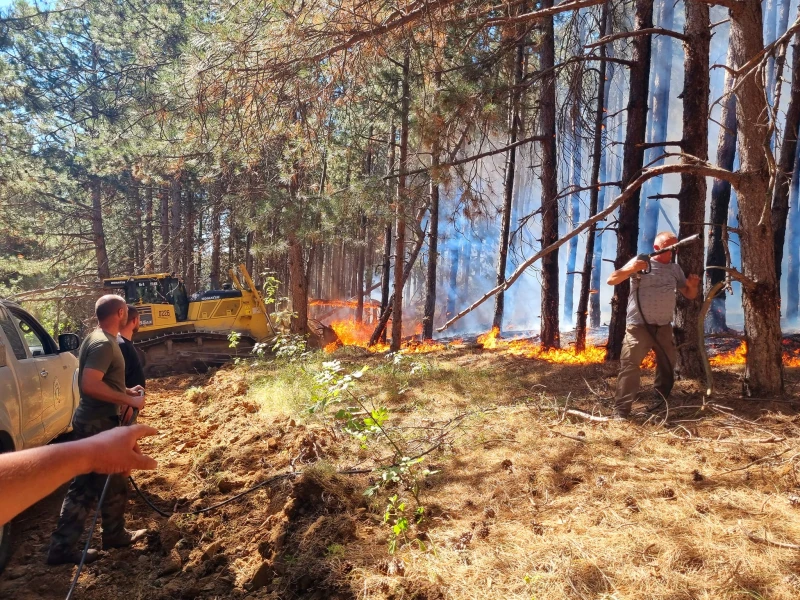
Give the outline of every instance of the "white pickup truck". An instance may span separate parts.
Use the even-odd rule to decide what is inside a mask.
[[[79,347],[79,338],[73,334],[60,334],[58,345],[35,318],[14,303],[0,299],[0,453],[44,445],[70,428],[72,416],[79,400],[77,376],[78,360],[71,352]],[[0,572],[5,565],[10,551],[9,526],[0,527]]]

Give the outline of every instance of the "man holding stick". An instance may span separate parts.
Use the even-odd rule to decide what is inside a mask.
[[[645,256],[637,256],[611,274],[607,281],[608,285],[617,285],[632,277],[631,288],[628,301],[626,334],[622,348],[613,417],[623,419],[628,418],[640,387],[640,364],[651,349],[656,352],[656,364],[655,391],[664,399],[668,398],[674,383],[674,367],[677,356],[671,322],[676,303],[675,290],[691,300],[697,297],[700,279],[695,273],[685,277],[680,266],[672,262],[673,251],[667,249],[678,243],[676,236],[670,232],[661,232],[655,237],[654,250],[659,253],[644,261]]]

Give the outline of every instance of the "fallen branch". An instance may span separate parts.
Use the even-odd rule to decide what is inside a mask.
[[[748,539],[756,543],[762,544],[784,549],[800,550],[800,545],[786,542],[781,542],[770,540],[765,537],[761,537],[750,531],[740,524],[739,526]]]
[[[441,332],[488,300],[495,295],[506,290],[525,273],[528,268],[543,257],[555,251],[571,239],[611,214],[624,202],[632,197],[637,190],[649,179],[671,173],[681,173],[688,172],[724,180],[730,182],[734,188],[738,188],[740,179],[739,175],[720,168],[698,159],[696,163],[680,163],[660,166],[647,169],[635,180],[606,208],[584,222],[559,240],[543,249],[520,265],[508,279],[488,292],[477,301],[457,314],[443,325],[437,328],[437,332]]]
[[[589,443],[585,437],[577,436],[572,435],[563,433],[551,428],[548,428],[549,431],[560,436],[577,441],[583,443]]]
[[[606,417],[597,415],[593,415],[589,413],[575,409],[568,409],[564,413],[595,422],[608,422],[617,420],[611,417]]]
[[[751,467],[771,459],[777,458],[788,452],[792,448],[781,451],[783,452],[776,453],[762,457],[751,462],[744,466],[729,470],[718,473],[716,476],[724,475],[748,469]]]

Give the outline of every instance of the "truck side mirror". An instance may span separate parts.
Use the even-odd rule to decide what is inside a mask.
[[[59,353],[70,352],[76,350],[80,347],[80,339],[76,334],[70,333],[58,335]]]

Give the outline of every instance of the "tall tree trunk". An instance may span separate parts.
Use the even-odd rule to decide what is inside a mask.
[[[556,242],[558,238],[558,209],[556,116],[555,74],[550,74],[542,81],[540,102],[542,133],[543,137],[542,148],[541,182],[542,188],[542,247],[546,247]],[[544,349],[560,347],[559,313],[559,272],[558,251],[554,251],[542,258],[542,276],[540,341]],[[553,16],[545,17],[542,26],[540,69],[544,71],[552,70],[555,64],[555,45]],[[552,0],[543,0],[541,8],[549,8],[553,6]]]
[[[800,237],[800,207],[797,206],[800,199],[800,144],[796,153],[794,168],[792,174],[790,200],[789,225],[789,238],[792,242],[787,246],[788,262],[786,305],[786,317],[789,322],[796,325],[800,309],[800,245],[797,238]]]
[[[154,272],[154,247],[153,224],[154,215],[153,198],[153,190],[152,185],[148,185],[145,197],[145,247],[144,272],[149,274]]]
[[[672,38],[668,36],[658,36],[654,42],[655,70],[653,81],[652,105],[649,141],[655,143],[666,141],[668,128],[672,65],[674,52]],[[639,252],[646,253],[651,252],[658,228],[661,200],[649,197],[661,194],[663,178],[659,177],[650,180],[644,185],[645,201],[642,228],[638,246]],[[672,31],[674,20],[674,0],[661,0],[658,16],[658,26]],[[655,161],[666,149],[662,146],[658,146],[645,151],[644,163],[655,166],[663,164],[663,159]]]
[[[169,215],[169,188],[163,187],[159,189],[160,199],[160,253],[161,255],[160,268],[162,272],[168,272],[170,263],[170,238]]]
[[[589,217],[594,216],[598,210],[600,187],[600,170],[603,159],[603,136],[606,111],[607,71],[606,46],[602,45],[599,49],[599,71],[595,114],[592,165],[590,180],[591,189],[590,194]],[[598,252],[595,248],[596,227],[592,225],[588,232],[581,278],[581,285],[577,310],[575,350],[579,353],[584,352],[586,345],[586,335],[587,313],[591,288],[596,274],[599,285],[599,273],[595,274],[593,268],[599,271],[600,265],[595,263]],[[601,10],[599,29],[603,36],[608,34],[608,24],[609,0],[605,0]],[[599,247],[599,254],[602,258],[602,249]],[[599,301],[597,309],[599,325]],[[594,296],[599,296],[597,287]]]
[[[290,329],[292,333],[304,336],[308,334],[308,306],[307,279],[303,251],[303,247],[294,232],[289,232],[288,237],[288,248],[290,293],[293,316],[291,320]]]
[[[622,188],[626,188],[642,169],[644,153],[642,147],[645,141],[651,46],[651,39],[649,35],[634,37],[632,43],[633,48],[628,100],[626,133],[623,159]],[[624,202],[619,208],[617,231],[617,254],[614,268],[619,269],[636,254],[639,216],[640,193],[638,189],[628,201]],[[606,360],[619,360],[626,327],[627,307],[631,283],[627,280],[616,286],[611,302],[612,307],[607,348]],[[635,30],[652,28],[653,0],[635,0]]]
[[[461,242],[457,243],[455,239],[451,239],[449,245],[449,266],[447,292],[446,307],[445,312],[448,319],[455,314],[456,306],[456,302],[458,294],[457,289],[459,263],[460,259],[460,251]]]
[[[496,286],[505,283],[511,224],[513,209],[514,185],[515,181],[517,148],[513,147],[507,150],[504,178],[504,197],[496,272]],[[517,44],[512,67],[512,83],[509,95],[508,118],[508,127],[509,131],[508,144],[512,145],[516,143],[521,126],[520,103],[525,60],[524,50],[525,42],[524,27],[518,25],[514,30],[514,34],[517,39]],[[505,301],[505,295],[502,291],[495,295],[495,301],[493,317],[493,327],[502,330],[502,326]],[[525,13],[525,2],[519,8],[521,13]]]
[[[600,169],[596,184],[605,182],[610,178],[607,174],[610,166],[613,174],[615,155],[604,150],[610,128],[608,122],[608,116],[610,112],[615,112],[622,105],[619,90],[613,97],[611,84],[613,80],[615,71],[614,64],[601,61],[605,66],[605,75],[604,95],[605,101],[610,110],[603,110],[603,122],[601,128],[602,138]],[[603,239],[604,233],[601,229],[596,238],[591,277],[589,301],[589,320],[591,327],[598,328],[601,323],[601,281],[603,257]],[[597,211],[603,210],[605,206],[606,187],[598,188]],[[613,33],[613,27],[610,19],[606,16],[606,35]],[[613,46],[604,47],[602,51],[613,57]],[[591,228],[596,231],[596,227]]]
[[[131,178],[131,197],[134,222],[133,226],[133,230],[135,257],[135,274],[141,274],[144,270],[144,257],[145,253],[144,248],[143,213],[139,186],[137,182]]]
[[[573,313],[575,280],[578,244],[579,239],[577,235],[568,242],[568,248],[565,283],[563,318],[566,323],[576,323],[575,317]],[[582,141],[580,137],[578,107],[574,106],[571,126],[573,143],[571,167],[571,175],[570,184],[576,188],[581,187],[582,157]],[[570,229],[577,227],[580,223],[580,209],[581,199],[580,192],[576,191],[570,195]]]
[[[196,286],[194,278],[194,263],[193,259],[194,229],[195,212],[193,198],[193,189],[187,188],[185,196],[185,219],[183,245],[183,275],[187,293],[192,294],[196,290]]]
[[[710,92],[709,62],[710,40],[710,27],[709,6],[701,0],[685,0],[685,43],[683,107],[683,152],[705,161],[708,157],[708,104]],[[703,374],[702,361],[698,345],[697,328],[702,302],[702,295],[691,301],[678,293],[674,324],[674,332],[677,351],[676,371],[682,378],[700,378]],[[679,197],[679,228],[678,237],[682,239],[695,234],[700,234],[702,239],[706,194],[706,180],[704,176],[687,173],[682,173]],[[703,268],[703,243],[686,246],[678,252],[677,262],[686,274],[699,274]]]
[[[170,194],[171,212],[170,216],[171,256],[170,270],[177,275],[181,275],[182,271],[180,261],[182,255],[181,240],[182,213],[181,206],[182,189],[181,172],[179,171],[173,177],[170,183]]]
[[[438,143],[435,142],[432,154],[432,171],[429,184],[430,188],[430,217],[428,239],[428,247],[429,253],[426,271],[425,296],[423,319],[422,323],[423,327],[422,334],[423,339],[432,339],[433,335],[435,310],[436,306],[436,292],[438,256],[439,203],[440,199],[439,184],[436,179],[439,162],[439,152]]]
[[[221,285],[221,255],[222,233],[221,225],[222,209],[222,184],[217,180],[213,185],[210,229],[211,227],[211,248],[210,271],[209,276],[211,289],[220,289]]]
[[[771,213],[763,208],[768,192],[769,174],[764,149],[768,142],[767,106],[762,79],[751,73],[745,78],[737,80],[737,120],[739,128],[740,183],[737,190],[739,213],[742,270],[744,276],[756,283],[753,287],[742,285],[742,300],[748,348],[744,386],[745,394],[758,397],[770,397],[783,392],[783,376],[780,319],[780,303],[775,270]],[[735,64],[739,69],[763,50],[763,26],[760,0],[741,0],[730,11],[730,41]]]
[[[400,350],[402,338],[403,280],[403,271],[405,251],[405,211],[407,190],[408,150],[410,99],[410,50],[406,48],[402,70],[401,126],[399,155],[400,161],[397,194],[395,232],[394,301],[390,349],[394,352]]]
[[[789,202],[790,186],[797,148],[798,128],[800,124],[800,36],[795,34],[794,39],[792,61],[792,80],[790,100],[786,114],[783,139],[776,173],[772,205],[772,224],[774,235],[774,250],[776,279],[780,284]]]
[[[98,277],[101,279],[110,277],[110,267],[106,248],[102,210],[102,184],[99,177],[93,176],[90,179],[90,189],[92,205],[91,220],[93,241],[94,243]]]
[[[710,207],[710,219],[712,224],[705,265],[709,267],[726,267],[725,240],[731,196],[731,184],[726,180],[715,179],[712,187]],[[736,107],[737,97],[733,92],[734,78],[730,71],[726,71],[721,115],[716,158],[716,166],[732,171],[736,154],[737,134]],[[725,293],[714,298],[709,309],[705,326],[708,333],[721,333],[727,330],[725,302]],[[718,283],[725,279],[725,272],[717,268],[710,268],[706,270],[705,290],[706,294]],[[726,63],[729,69],[734,69],[733,49],[729,46]]]

